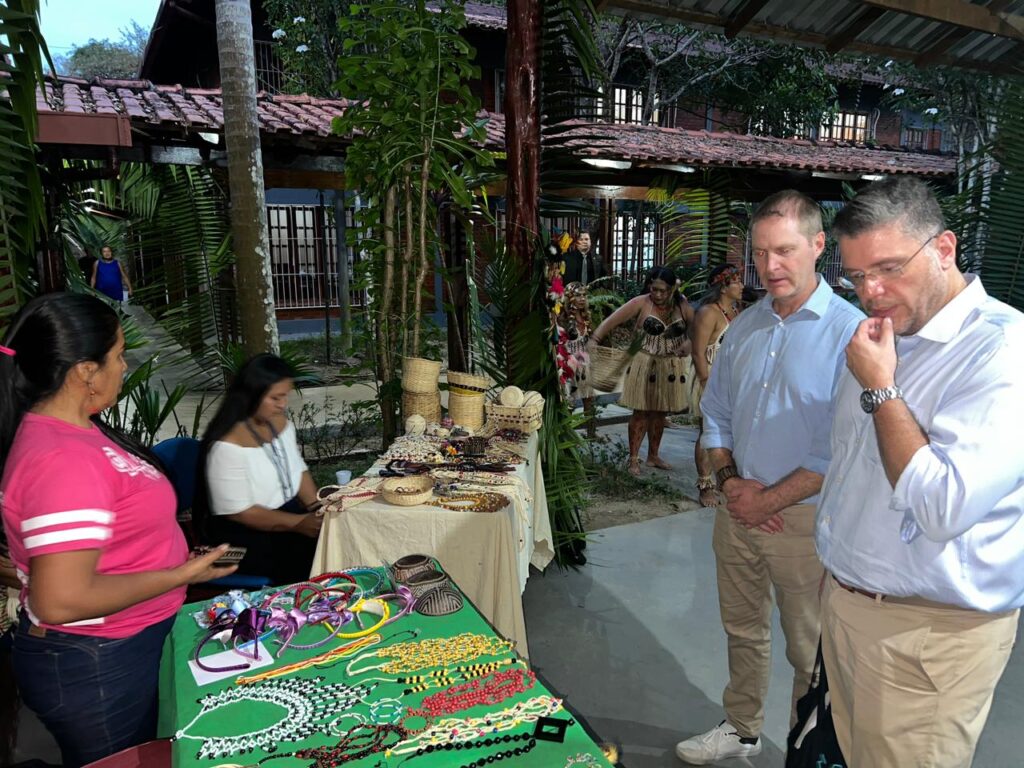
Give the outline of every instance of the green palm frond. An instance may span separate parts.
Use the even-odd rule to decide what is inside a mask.
[[[1018,78],[1008,80],[998,119],[998,133],[992,152],[998,165],[998,171],[992,184],[991,195],[987,208],[987,238],[984,254],[980,260],[980,270],[987,292],[1019,309],[1024,310],[1024,220],[1021,215],[1024,205],[1024,81]]]
[[[39,0],[0,0],[0,69],[4,90],[0,95],[0,327],[18,307],[31,287],[30,275],[34,258],[35,245],[45,219],[42,183],[35,155],[34,144],[37,129],[36,88],[43,83],[42,60],[50,61],[39,27]]]

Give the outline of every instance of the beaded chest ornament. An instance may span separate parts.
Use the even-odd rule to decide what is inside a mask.
[[[331,723],[354,705],[363,702],[373,687],[363,685],[323,684],[324,677],[272,680],[255,685],[230,688],[217,693],[210,693],[198,700],[201,708],[194,718],[174,735],[173,740],[200,740],[202,744],[196,754],[196,759],[220,759],[235,754],[255,751],[276,752],[279,743],[300,741],[317,733],[329,733]],[[207,715],[239,702],[260,702],[278,705],[285,713],[273,724],[250,732],[229,736],[203,736],[190,734],[189,730]]]

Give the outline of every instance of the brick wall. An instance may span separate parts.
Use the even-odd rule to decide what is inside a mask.
[[[897,146],[902,143],[901,128],[901,118],[899,114],[883,112],[879,118],[876,125],[874,138],[877,143]]]

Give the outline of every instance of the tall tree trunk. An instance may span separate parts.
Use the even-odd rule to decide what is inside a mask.
[[[507,183],[507,215],[506,238],[508,255],[520,265],[525,275],[529,275],[539,234],[540,156],[541,148],[539,84],[542,10],[540,0],[507,0],[506,88],[504,109],[506,117]],[[521,318],[503,318],[507,328],[514,328]],[[510,376],[515,368],[515,361],[509,359],[505,365]]]
[[[379,395],[382,415],[382,449],[386,450],[394,440],[397,434],[395,391],[393,384],[395,374],[390,343],[392,337],[394,321],[392,313],[394,277],[396,209],[397,209],[397,191],[394,185],[387,189],[383,219],[384,257],[384,271],[379,301],[377,322],[378,326],[377,340],[378,344],[378,372],[381,384]]]
[[[411,170],[407,164],[403,174],[404,184],[404,230],[405,246],[403,254],[401,274],[401,303],[402,343],[401,347],[403,357],[408,355],[409,320],[408,311],[409,285],[410,269],[413,265],[414,251],[413,206],[413,193],[411,179]],[[419,356],[414,346],[413,356]]]
[[[238,281],[237,291],[240,321],[244,350],[250,355],[268,351],[277,354],[279,347],[273,293],[262,158],[255,92],[256,81],[250,4],[249,0],[216,0],[217,34],[225,124],[224,128],[228,162],[231,225]]]
[[[425,139],[423,148],[424,152],[420,178],[419,219],[419,238],[420,260],[416,281],[414,283],[413,336],[412,347],[414,355],[420,355],[420,335],[422,319],[422,299],[426,275],[428,268],[427,234],[428,189],[431,160],[429,139]]]

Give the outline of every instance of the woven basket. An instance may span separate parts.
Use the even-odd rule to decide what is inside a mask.
[[[402,402],[403,423],[411,416],[417,414],[422,416],[428,424],[436,424],[441,422],[441,408],[440,391],[435,391],[427,394],[415,393],[403,391]]]
[[[440,362],[419,358],[404,357],[402,365],[402,387],[405,392],[427,394],[438,390],[438,380],[441,368]]]
[[[486,392],[490,385],[490,380],[486,377],[455,371],[449,371],[447,375],[447,380],[450,392],[467,395],[472,394],[482,394]]]
[[[515,429],[525,433],[531,433],[537,431],[542,426],[544,405],[543,400],[538,403],[523,407],[514,407],[504,406],[495,402],[487,403],[485,407],[487,423],[497,429]]]
[[[596,389],[606,392],[618,392],[623,373],[631,358],[627,351],[609,347],[597,346],[590,350],[590,384]]]
[[[448,414],[454,423],[475,431],[482,427],[485,421],[484,414],[485,397],[483,393],[475,394],[460,394],[449,390],[448,403]]]
[[[432,499],[434,483],[430,476],[409,476],[389,478],[381,484],[381,494],[385,501],[391,504],[401,506],[415,506],[424,504]]]

